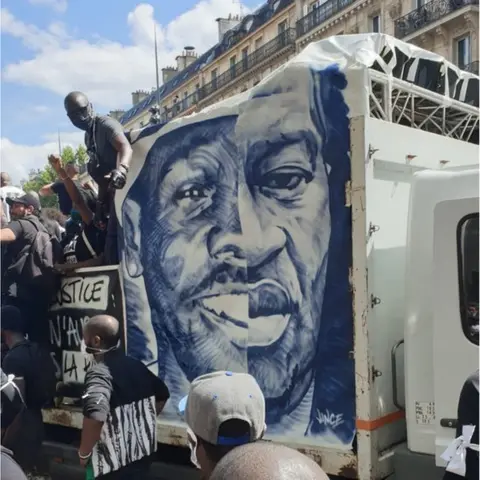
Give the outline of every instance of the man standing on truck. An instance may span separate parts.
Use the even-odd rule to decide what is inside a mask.
[[[91,470],[95,478],[108,479],[145,479],[151,462],[150,457],[157,449],[156,430],[156,417],[162,410],[169,397],[167,386],[141,362],[125,355],[119,348],[120,342],[120,328],[117,319],[107,315],[101,315],[90,318],[83,328],[83,339],[82,348],[85,354],[95,361],[85,376],[85,392],[83,398],[83,412],[84,416],[80,447],[78,453],[81,464]]]
[[[120,123],[112,117],[96,115],[86,95],[77,91],[69,93],[65,98],[64,103],[67,114],[73,125],[85,132],[85,142],[89,157],[88,172],[99,187],[96,217],[96,221],[104,223],[105,217],[109,215],[108,229],[105,252],[107,264],[118,264],[117,225],[114,203],[114,190],[124,188],[132,156],[132,149]]]
[[[185,414],[185,420],[188,426],[187,433],[191,454],[191,462],[202,471],[202,479],[207,480],[219,461],[233,449],[251,442],[256,442],[262,438],[266,430],[265,417],[265,398],[256,380],[250,374],[221,371],[200,376],[192,382],[188,395],[179,403],[179,412]]]

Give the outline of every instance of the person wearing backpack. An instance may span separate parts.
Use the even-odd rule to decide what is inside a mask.
[[[48,350],[41,346],[25,338],[25,323],[21,313],[15,306],[1,306],[1,334],[8,348],[8,352],[3,360],[2,369],[6,375],[14,375],[26,406],[2,439],[2,444],[14,453],[15,458],[25,471],[33,471],[38,460],[44,435],[44,429],[41,409],[50,404],[55,396],[57,378],[55,365]]]
[[[0,229],[0,242],[5,248],[2,265],[1,291],[2,295],[2,305],[8,304],[16,306],[22,311],[22,315],[27,323],[27,330],[30,340],[42,343],[49,344],[49,332],[47,318],[48,308],[52,297],[58,286],[58,273],[54,270],[54,266],[62,257],[62,249],[54,232],[49,232],[39,219],[38,215],[41,209],[38,197],[32,192],[28,192],[24,195],[14,199],[7,199],[13,220],[4,228]]]

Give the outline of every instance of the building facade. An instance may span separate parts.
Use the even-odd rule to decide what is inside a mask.
[[[148,124],[152,114],[150,109],[159,104],[159,114],[162,122],[197,111],[209,105],[246,90],[260,82],[264,77],[291,58],[308,44],[334,35],[379,32],[388,34],[439,54],[465,70],[478,74],[479,60],[478,36],[479,28],[479,0],[360,0],[268,0],[264,5],[248,16],[217,19],[219,42],[201,56],[197,56],[193,47],[186,47],[176,59],[176,66],[162,68],[163,84],[158,91],[147,92],[139,91],[132,93],[132,108],[126,112],[116,111],[109,113],[122,123],[127,130],[140,128]]]

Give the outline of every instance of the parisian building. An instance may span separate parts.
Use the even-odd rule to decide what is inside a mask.
[[[385,33],[439,54],[454,63],[461,69],[478,74],[479,66],[478,34],[479,30],[479,0],[269,0],[252,14],[217,19],[218,29],[218,42],[207,51],[199,55],[193,46],[186,46],[176,58],[176,65],[162,67],[163,86],[150,92],[140,90],[132,93],[132,108],[127,111],[113,111],[109,113],[116,118],[129,130],[140,128],[148,124],[152,115],[151,108],[159,104],[158,116],[162,123],[177,117],[190,114],[214,103],[244,91],[259,83],[264,77],[291,58],[308,44],[335,35],[375,32]]]

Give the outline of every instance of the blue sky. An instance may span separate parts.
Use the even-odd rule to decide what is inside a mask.
[[[129,108],[132,90],[153,88],[155,81],[153,56],[153,24],[157,23],[160,67],[174,63],[175,57],[185,45],[194,45],[200,54],[217,41],[217,25],[214,19],[230,14],[245,13],[261,4],[259,0],[225,0],[159,0],[141,3],[131,0],[2,0],[1,21],[1,169],[8,171],[17,183],[26,176],[29,170],[43,165],[49,152],[58,150],[56,139],[58,129],[64,144],[77,145],[82,141],[82,134],[69,124],[63,109],[63,96],[71,90],[82,90],[89,96],[97,111],[105,113],[113,108]]]

